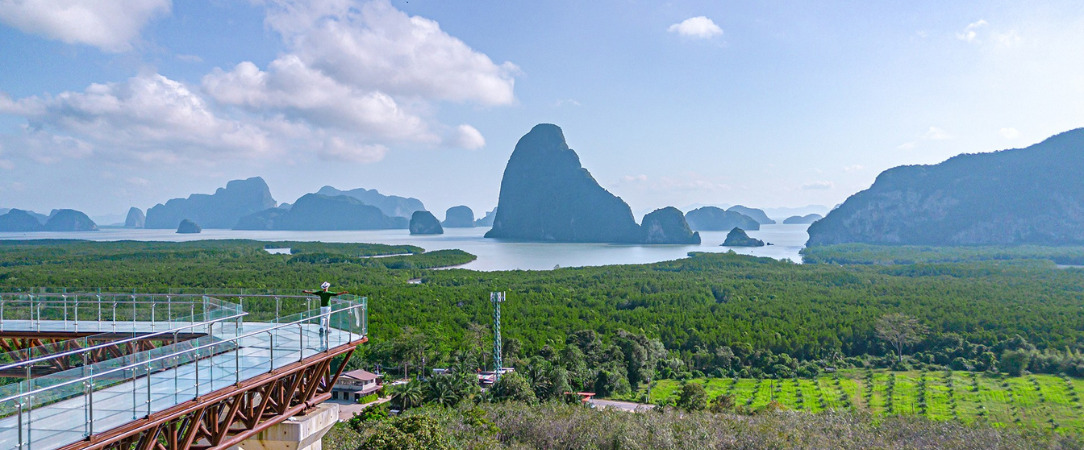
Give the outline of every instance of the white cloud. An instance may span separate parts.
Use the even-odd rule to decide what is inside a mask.
[[[130,50],[140,31],[148,22],[157,17],[169,14],[171,9],[171,0],[6,0],[0,2],[0,21],[24,32],[72,44],[84,44],[94,46],[109,52],[122,52]]]
[[[950,139],[953,137],[943,129],[937,127],[931,126],[922,138],[928,140],[945,140]]]
[[[1008,127],[1010,128],[1001,128],[998,133],[1003,137],[1007,139],[1013,139],[1018,138],[1020,134],[1018,130],[1014,128]]]
[[[555,102],[554,107],[560,107],[568,105],[577,107],[581,106],[581,103],[574,99],[560,99]]]
[[[174,56],[176,59],[183,62],[194,63],[199,63],[203,62],[203,58],[197,55],[189,54],[179,54]]]
[[[341,83],[307,66],[295,55],[285,55],[272,62],[266,73],[250,62],[242,62],[231,73],[217,69],[203,78],[203,89],[219,103],[241,106],[254,113],[283,113],[288,117],[301,119],[317,127],[330,127],[361,134],[370,139],[425,142],[435,142],[438,138],[428,131],[426,123],[420,118],[403,110],[392,97],[378,91],[366,91]]]
[[[0,96],[0,112],[22,116],[30,123],[23,135],[9,135],[4,138],[20,141],[22,154],[40,162],[58,162],[65,159],[82,158],[95,154],[106,158],[147,162],[168,162],[202,160],[210,156],[255,156],[269,153],[275,150],[266,132],[254,125],[222,118],[215,115],[203,99],[182,84],[158,74],[143,74],[121,83],[92,84],[82,92],[64,92],[53,97],[29,97],[14,101]]]
[[[320,157],[327,160],[344,162],[365,163],[371,163],[383,159],[388,150],[385,146],[377,144],[360,144],[350,143],[339,137],[330,137],[324,142],[322,147],[317,151]]]
[[[910,150],[915,148],[921,141],[938,141],[952,139],[953,137],[950,133],[936,126],[930,126],[926,132],[920,136],[916,140],[907,142],[898,146],[897,149],[904,150]]]
[[[957,39],[972,43],[979,42],[978,37],[978,30],[989,25],[985,20],[981,19],[977,21],[969,24],[963,31],[956,33]]]
[[[0,159],[0,169],[11,170],[14,168],[14,163],[10,160],[4,159]],[[4,155],[3,154],[3,147],[4,146],[0,145],[0,156]]]
[[[827,181],[816,181],[809,183],[803,184],[800,188],[803,190],[825,190],[834,188],[834,183]]]
[[[854,165],[849,165],[844,167],[843,170],[846,172],[855,172],[860,171],[864,169],[864,166],[856,164]]]
[[[713,192],[730,190],[731,186],[710,177],[706,177],[695,172],[689,172],[678,176],[670,176],[650,177],[644,174],[622,176],[614,186],[627,185],[640,190],[670,192],[700,192],[709,191]]]
[[[704,16],[698,16],[686,19],[679,23],[671,25],[668,29],[669,32],[679,34],[685,37],[700,39],[708,39],[723,34],[723,30],[710,19]]]
[[[470,150],[479,149],[485,146],[485,140],[482,134],[475,128],[466,124],[456,127],[454,136],[451,140],[454,146],[461,148]]]
[[[360,5],[344,0],[320,3],[302,1],[281,0],[273,2],[269,8],[267,23],[282,35],[290,48],[307,65],[342,83],[369,90],[379,90],[393,96],[403,95],[432,100],[466,101],[489,105],[505,105],[513,103],[514,76],[520,70],[510,62],[495,64],[490,58],[443,31],[436,21],[416,16],[412,17],[396,9],[385,0],[377,0]]]
[[[130,184],[139,187],[146,187],[152,185],[148,179],[141,177],[128,177],[125,181]]]
[[[472,125],[446,126],[431,118],[437,101],[474,102],[485,106],[513,104],[514,75],[519,71],[512,63],[496,64],[488,57],[442,31],[436,21],[407,15],[381,0],[360,4],[351,0],[317,2],[270,0],[266,24],[281,35],[289,50],[262,69],[251,62],[242,62],[229,71],[216,69],[202,79],[203,91],[220,104],[240,107],[246,114],[275,122],[275,126],[295,127],[294,135],[338,136],[347,146],[330,140],[318,154],[325,158],[353,161],[374,161],[382,158],[391,143],[416,143],[474,149],[485,146],[485,139]]]

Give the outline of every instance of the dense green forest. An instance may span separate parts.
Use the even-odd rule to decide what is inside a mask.
[[[187,288],[217,292],[238,289],[295,293],[329,279],[335,286],[369,298],[371,343],[354,364],[401,367],[448,365],[461,360],[484,366],[489,346],[490,290],[508,292],[502,315],[506,357],[515,364],[537,356],[552,359],[571,342],[596,369],[609,367],[621,379],[637,378],[630,371],[637,348],[653,349],[642,363],[653,363],[659,376],[680,378],[705,375],[754,377],[812,375],[830,366],[894,365],[894,350],[875,333],[874,323],[889,312],[916,318],[926,329],[918,341],[905,347],[907,369],[930,365],[993,370],[1008,352],[1024,353],[1026,370],[1084,376],[1084,270],[1058,270],[1051,261],[1024,259],[881,265],[796,264],[733,254],[694,254],[685,259],[654,264],[498,272],[423,269],[467,263],[474,256],[458,251],[425,252],[415,247],[251,241],[199,241],[190,243],[10,241],[0,243],[0,289],[13,290],[38,286],[153,291]],[[264,247],[291,247],[292,255],[268,254]],[[633,337],[641,342],[636,347],[626,344]],[[403,256],[365,258],[378,254]]]
[[[933,421],[912,415],[880,417],[854,411],[834,411],[817,414],[788,412],[742,416],[706,411],[689,411],[664,408],[638,414],[605,410],[601,411],[559,403],[531,405],[520,402],[463,404],[457,407],[433,405],[411,410],[397,417],[354,421],[336,425],[324,438],[324,448],[331,450],[376,449],[456,449],[460,448],[511,449],[534,448],[557,449],[807,449],[812,448],[951,449],[1068,449],[1081,447],[1081,442],[1075,437],[1022,428],[999,428],[982,424],[968,426],[954,422]]]

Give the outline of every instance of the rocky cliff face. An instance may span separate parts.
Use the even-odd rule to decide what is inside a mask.
[[[428,211],[415,211],[412,215],[409,224],[409,230],[411,235],[443,234],[443,229],[440,223],[432,213]]]
[[[287,210],[280,208],[272,208],[240,218],[235,229],[254,230],[262,229],[281,230],[365,230],[407,228],[406,218],[385,216],[376,206],[367,205],[352,197],[346,196],[329,197],[321,194],[307,194],[300,198]]]
[[[453,228],[457,227],[462,228],[467,228],[474,227],[475,221],[473,212],[469,207],[460,205],[449,208],[446,212],[446,220],[441,224],[445,227]]]
[[[276,205],[267,185],[262,178],[255,177],[244,180],[236,180],[228,182],[225,188],[219,188],[213,195],[201,194],[194,194],[185,199],[172,199],[164,204],[159,204],[147,210],[145,227],[155,229],[171,229],[178,226],[181,220],[189,219],[207,228],[233,228],[241,217],[271,208]]]
[[[760,223],[750,217],[735,211],[728,211],[717,207],[707,206],[690,211],[684,216],[691,229],[701,231],[728,231],[734,228],[741,228],[747,230],[760,230]]]
[[[330,186],[325,186],[316,193],[330,197],[344,195],[358,199],[361,203],[379,208],[384,215],[391,217],[397,217],[410,218],[415,211],[425,210],[423,203],[419,200],[415,198],[409,198],[392,195],[384,195],[380,193],[375,189],[369,190],[362,188],[342,191]]]
[[[701,244],[700,234],[691,230],[680,210],[673,207],[666,207],[647,214],[643,219],[641,226],[641,242],[647,244]]]
[[[532,241],[633,243],[641,241],[640,228],[636,223],[629,207],[623,200],[603,189],[581,164],[576,153],[568,147],[560,128],[551,124],[539,124],[519,140],[510,158],[503,176],[497,211],[492,228],[484,237],[528,240]]]
[[[125,228],[143,228],[145,225],[146,217],[143,212],[143,211],[135,207],[131,207],[127,214],[125,222]]]
[[[78,231],[97,231],[98,227],[87,215],[82,212],[70,209],[61,209],[52,214],[50,218],[44,225],[43,230],[46,231],[65,232]]]
[[[1045,245],[1084,244],[1084,176],[1084,129],[1077,129],[1054,136],[1030,147],[990,153],[959,155],[936,165],[896,167],[881,173],[870,188],[854,195],[809,228],[809,246],[854,242],[881,244],[966,245],[1041,244]]]
[[[22,232],[41,231],[43,227],[42,223],[28,212],[17,209],[11,209],[6,213],[0,216],[0,232]]]

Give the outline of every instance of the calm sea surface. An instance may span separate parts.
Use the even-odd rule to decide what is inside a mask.
[[[79,239],[99,241],[133,240],[140,241],[183,241],[217,239],[247,239],[267,241],[306,241],[399,244],[416,245],[427,250],[460,249],[477,256],[478,260],[460,267],[483,271],[506,270],[548,270],[557,267],[593,266],[619,264],[641,264],[684,258],[690,252],[724,252],[732,250],[738,253],[802,262],[799,253],[808,238],[807,225],[777,225],[763,225],[760,231],[748,231],[749,236],[774,244],[757,248],[732,248],[719,246],[725,240],[726,232],[701,232],[702,245],[634,245],[598,244],[534,243],[501,241],[482,237],[489,228],[447,228],[444,235],[411,236],[407,230],[341,231],[243,231],[208,229],[199,234],[177,234],[172,230],[119,229],[111,228],[93,232],[54,233],[50,232],[20,233],[0,233],[0,240],[25,239]]]

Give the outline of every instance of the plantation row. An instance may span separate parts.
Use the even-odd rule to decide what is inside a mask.
[[[998,427],[1014,425],[1027,428],[1077,434],[1084,432],[1084,405],[1079,394],[1084,391],[1084,380],[1052,375],[1030,375],[1018,377],[964,371],[919,371],[897,372],[878,370],[846,370],[833,374],[825,374],[814,379],[794,378],[790,379],[706,378],[685,381],[702,385],[709,400],[705,407],[710,408],[713,402],[727,402],[719,397],[729,396],[736,412],[753,412],[777,408],[788,410],[816,412],[846,410],[867,411],[876,415],[918,415],[935,420],[950,420]],[[661,405],[680,405],[683,383],[675,380],[659,380],[651,386],[650,403]],[[646,387],[629,400],[642,399],[647,392]]]

